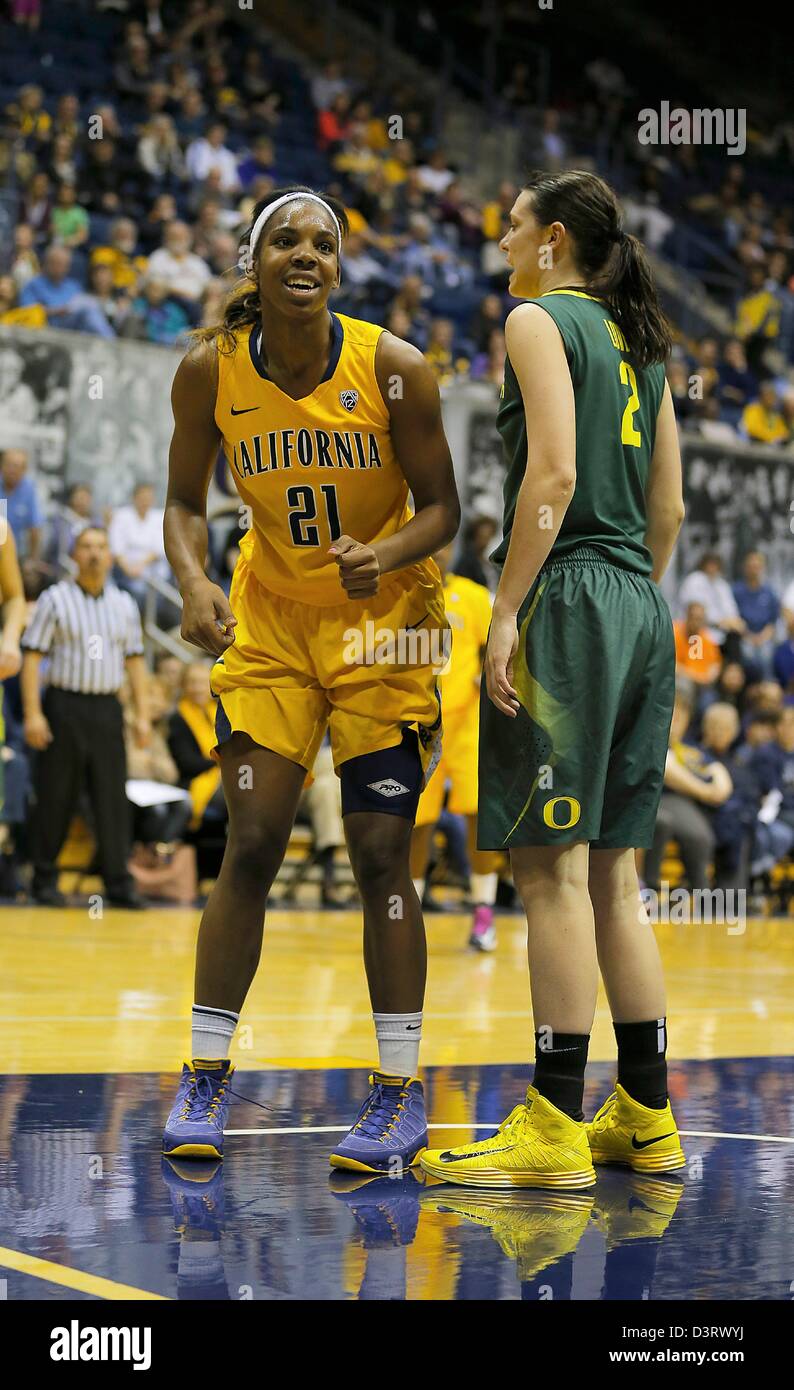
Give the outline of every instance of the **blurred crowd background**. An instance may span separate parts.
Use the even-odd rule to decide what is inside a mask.
[[[371,18],[367,4],[352,5],[301,53],[295,47],[306,5],[271,7],[280,39],[212,0],[7,0],[0,4],[0,175],[6,232],[0,252],[0,329],[55,329],[179,348],[192,328],[217,321],[224,296],[237,279],[237,244],[256,200],[273,187],[298,181],[335,193],[347,207],[351,227],[335,309],[383,324],[426,354],[443,388],[465,380],[500,386],[504,367],[504,319],[512,304],[498,244],[524,168],[593,167],[613,178],[624,202],[627,226],[643,238],[656,260],[677,338],[668,373],[681,426],[727,446],[745,441],[787,454],[794,442],[794,124],[773,115],[750,124],[744,156],[692,145],[641,146],[637,141],[637,94],[626,71],[588,44],[555,71],[554,96],[540,26],[519,7],[503,5],[489,72],[477,76],[484,21],[475,6],[460,6],[453,65],[438,20],[415,4],[384,10],[416,64],[430,60],[522,161],[482,177],[485,148],[463,157],[431,85],[391,68],[359,43],[353,21]],[[674,596],[679,694],[658,837],[644,870],[651,886],[661,882],[674,840],[680,873],[691,886],[745,886],[767,897],[790,861],[794,837],[794,560],[783,584],[767,582],[763,548],[740,557],[736,573],[726,575],[719,553],[705,553]],[[154,586],[154,617],[165,631],[178,628],[162,541],[162,512],[153,488],[143,483],[113,510],[95,504],[91,461],[54,508],[43,494],[28,450],[5,448],[0,483],[31,609],[46,588],[73,569],[73,541],[88,522],[105,527],[113,581],[132,595],[145,621]],[[128,775],[183,790],[163,821],[130,804],[131,836],[141,853],[138,878],[173,864],[175,846],[192,841],[209,860],[223,837],[223,798],[195,799],[196,781],[213,767],[185,714],[185,701],[211,719],[207,667],[174,647],[147,664],[153,729],[145,745],[128,718]],[[17,675],[4,681],[6,794],[2,892],[24,894],[32,758]],[[452,569],[493,591],[496,577],[487,555],[499,539],[494,516],[467,514]],[[327,866],[341,844],[332,771],[307,815]],[[241,532],[231,523],[213,531],[212,573],[228,589]],[[28,387],[10,370],[0,374],[0,408],[24,422]],[[449,816],[445,839],[450,875],[465,887],[467,867]],[[323,893],[333,902],[333,872],[323,870]]]

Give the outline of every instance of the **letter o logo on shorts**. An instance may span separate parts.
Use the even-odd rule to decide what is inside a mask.
[[[543,810],[543,819],[545,824],[553,830],[565,830],[577,824],[581,815],[581,806],[578,800],[572,797],[560,796],[551,799],[545,803]],[[567,805],[569,812],[569,819],[563,823],[555,818],[555,807],[561,803]]]

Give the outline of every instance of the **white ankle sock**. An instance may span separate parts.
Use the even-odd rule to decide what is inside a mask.
[[[206,1060],[222,1060],[229,1057],[231,1040],[235,1031],[239,1017],[236,1012],[194,1004],[192,1011],[192,1058]]]
[[[470,878],[470,896],[475,906],[494,906],[496,899],[498,880],[498,876],[496,872],[485,874],[471,873]]]
[[[421,1011],[416,1013],[398,1014],[373,1013],[379,1050],[379,1066],[381,1071],[401,1077],[415,1076],[418,1068],[418,1059],[423,1015]]]

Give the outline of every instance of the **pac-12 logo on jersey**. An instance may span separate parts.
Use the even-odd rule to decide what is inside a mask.
[[[348,389],[340,392],[339,398],[342,405],[348,412],[352,412],[358,403],[359,395],[358,391],[354,389]]]

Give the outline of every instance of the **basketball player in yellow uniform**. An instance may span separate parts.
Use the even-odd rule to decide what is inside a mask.
[[[439,572],[430,556],[455,535],[459,520],[458,500],[433,372],[416,349],[377,327],[330,312],[326,301],[339,282],[346,218],[341,204],[307,189],[276,190],[256,204],[240,259],[246,278],[229,299],[222,324],[204,331],[178,368],[172,394],[175,421],[165,519],[166,549],[183,597],[182,636],[216,656],[211,685],[218,699],[216,733],[230,829],[222,868],[202,918],[198,939],[192,1049],[164,1135],[164,1152],[189,1157],[221,1157],[232,1070],[230,1042],[260,956],[266,898],[285,854],[300,793],[328,727],[341,788],[345,832],[352,866],[364,907],[364,957],[380,1054],[368,1095],[350,1133],[331,1156],[334,1166],[389,1172],[414,1161],[427,1142],[422,1085],[416,1078],[426,967],[425,927],[408,868],[411,832],[420,792],[439,755],[441,720],[436,678],[446,659],[448,634]],[[247,530],[228,599],[206,576],[206,489],[220,442],[239,491]]]
[[[466,817],[474,917],[468,944],[479,952],[495,950],[496,934],[493,919],[497,887],[497,855],[477,849],[477,791],[480,676],[491,616],[491,599],[486,587],[449,571],[453,547],[451,543],[433,556],[444,579],[444,598],[452,639],[451,655],[441,680],[444,715],[444,751],[434,777],[420,798],[412,842],[411,864],[414,886],[422,899],[433,831],[440,817],[447,783],[450,787],[448,806],[451,813]]]

